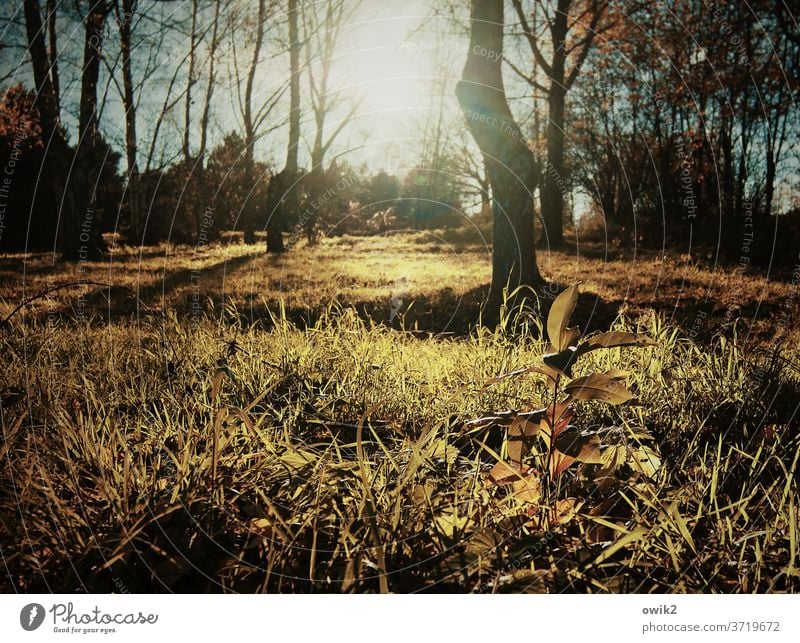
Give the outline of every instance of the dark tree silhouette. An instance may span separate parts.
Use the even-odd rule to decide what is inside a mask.
[[[523,294],[525,288],[536,288],[542,281],[535,258],[532,190],[535,182],[536,170],[533,157],[509,108],[502,79],[503,26],[504,22],[503,0],[473,0],[471,10],[471,24],[469,49],[461,80],[456,86],[456,94],[470,131],[485,158],[492,191],[493,237],[493,264],[491,285],[487,305],[487,322],[496,321],[503,298],[503,290],[507,287],[512,291],[518,289],[516,299]]]

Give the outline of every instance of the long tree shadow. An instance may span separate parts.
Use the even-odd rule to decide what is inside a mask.
[[[163,316],[169,310],[174,311],[179,317],[191,314],[198,314],[206,310],[205,300],[209,292],[214,292],[213,284],[221,282],[224,275],[258,259],[263,253],[257,252],[249,255],[230,257],[202,269],[186,268],[175,270],[165,270],[163,278],[140,288],[133,288],[119,285],[93,286],[91,291],[75,300],[68,301],[54,311],[39,313],[38,318],[70,320],[87,314],[95,318],[101,318],[106,322],[157,315]],[[177,290],[189,289],[182,301],[176,297]]]
[[[250,307],[247,313],[242,312],[238,321],[245,324],[256,323],[267,329],[273,328],[279,309],[287,321],[300,328],[312,327],[325,317],[344,309],[354,310],[363,321],[422,336],[461,337],[469,335],[480,325],[485,317],[484,308],[489,289],[488,284],[460,292],[448,286],[429,294],[410,296],[398,304],[390,298],[352,299],[344,291],[327,307],[306,307],[281,305],[279,300],[266,301],[258,308]],[[592,292],[581,295],[573,318],[585,333],[607,329],[618,315],[619,303],[608,302]],[[527,328],[537,333],[537,319],[543,324],[554,298],[543,292],[537,301],[530,301],[515,315],[508,315],[504,330],[511,332],[520,328],[520,322],[528,321]],[[245,311],[247,302],[238,302],[237,310]]]
[[[68,321],[87,317],[99,322],[163,317],[169,311],[184,320],[214,313],[229,321],[271,329],[281,315],[297,327],[306,328],[341,309],[353,309],[364,321],[415,334],[461,337],[471,334],[484,318],[488,284],[465,290],[444,286],[440,289],[419,294],[411,293],[398,302],[387,295],[371,297],[343,289],[326,302],[304,306],[291,296],[284,301],[276,294],[263,298],[256,292],[224,291],[225,274],[247,270],[279,269],[281,257],[268,255],[264,266],[255,263],[266,258],[262,251],[255,251],[251,254],[231,257],[198,269],[164,270],[162,278],[136,289],[118,285],[107,287],[97,285],[86,295],[63,302],[58,310],[38,313],[35,317]],[[585,334],[608,329],[623,312],[630,322],[641,321],[653,311],[670,325],[680,327],[686,335],[701,343],[707,343],[717,334],[731,335],[735,328],[729,311],[716,299],[681,291],[677,297],[648,297],[649,301],[630,300],[623,291],[609,299],[590,291],[588,283],[578,300],[572,321]],[[778,302],[743,303],[736,313],[749,339],[766,340],[772,331],[762,320],[781,313]],[[534,332],[543,325],[553,301],[565,286],[551,281],[538,291],[538,295],[521,317]],[[512,321],[505,329],[512,331],[520,325]]]

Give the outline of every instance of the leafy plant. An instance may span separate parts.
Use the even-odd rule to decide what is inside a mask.
[[[506,459],[499,458],[489,474],[487,482],[489,486],[509,487],[512,497],[527,505],[528,515],[537,515],[541,527],[570,520],[578,504],[574,498],[561,498],[563,474],[574,464],[596,465],[592,478],[599,487],[607,486],[616,470],[627,464],[637,476],[652,477],[661,465],[655,449],[643,445],[604,441],[601,436],[621,433],[614,427],[581,428],[576,424],[577,402],[598,401],[613,405],[634,404],[637,400],[625,383],[631,373],[616,368],[577,377],[572,376],[573,368],[582,356],[599,349],[655,346],[657,342],[644,334],[628,332],[603,332],[583,339],[579,328],[568,326],[579,296],[579,285],[572,285],[554,300],[547,319],[548,351],[542,357],[541,364],[514,371],[488,380],[486,387],[508,378],[526,374],[544,375],[548,384],[548,400],[544,407],[530,411],[508,411],[468,422],[469,427],[503,426],[507,428],[505,447]],[[638,439],[648,436],[640,432],[631,436]]]

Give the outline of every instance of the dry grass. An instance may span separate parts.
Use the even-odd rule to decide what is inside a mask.
[[[584,369],[625,368],[642,405],[614,408],[588,403],[579,410],[578,426],[606,426],[623,440],[654,443],[663,464],[649,481],[621,469],[601,494],[581,468],[568,472],[562,492],[580,503],[577,516],[545,532],[538,528],[525,502],[485,483],[486,473],[504,451],[503,430],[465,431],[465,422],[494,410],[535,408],[546,390],[537,376],[512,378],[484,390],[488,378],[534,363],[545,350],[536,318],[524,316],[519,327],[468,331],[468,315],[477,310],[488,275],[486,251],[474,243],[455,251],[423,232],[398,238],[326,240],[318,249],[298,248],[277,259],[262,256],[254,246],[219,246],[202,251],[157,249],[148,256],[120,249],[109,264],[88,264],[83,271],[48,270],[46,257],[29,257],[24,284],[26,295],[79,278],[113,283],[110,307],[100,287],[85,294],[85,318],[75,319],[75,289],[33,302],[5,325],[0,344],[0,402],[2,414],[0,536],[5,591],[391,591],[798,592],[798,399],[797,344],[773,343],[774,325],[760,316],[765,309],[796,311],[793,283],[742,278],[651,256],[630,261],[542,254],[545,274],[561,282],[585,281],[578,313],[582,325],[643,329],[658,340],[657,347],[593,354]],[[390,298],[405,276],[410,300],[429,307],[402,320],[436,332],[452,328],[460,336],[408,333],[387,324]],[[724,319],[726,283],[743,287],[736,304],[762,297],[756,323]],[[21,301],[23,280],[6,257],[0,317]],[[205,304],[199,317],[191,309],[194,269]],[[749,324],[759,342],[743,341]],[[686,337],[699,328],[704,345]]]
[[[101,286],[66,288],[29,304],[25,313],[42,318],[49,314],[69,319],[84,314],[112,320],[130,319],[131,315],[172,310],[185,317],[201,311],[217,316],[230,304],[245,321],[269,321],[269,313],[282,304],[290,321],[311,324],[332,301],[355,308],[362,317],[388,323],[393,296],[402,300],[399,319],[407,329],[465,334],[478,318],[490,276],[490,250],[478,234],[464,235],[456,231],[432,231],[374,237],[340,237],[324,240],[313,249],[302,245],[281,256],[265,256],[261,247],[230,243],[201,247],[116,248],[108,261],[54,266],[50,255],[8,256],[0,260],[0,317],[5,316],[24,298],[71,281],[90,281],[113,285],[110,290]],[[540,267],[548,279],[561,284],[583,282],[585,295],[579,311],[584,328],[606,328],[620,313],[633,317],[655,309],[667,323],[678,325],[705,341],[718,333],[772,345],[778,336],[792,335],[800,311],[799,272],[776,277],[649,251],[630,253],[589,244],[575,252],[539,250]]]

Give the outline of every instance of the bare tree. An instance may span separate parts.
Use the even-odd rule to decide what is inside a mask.
[[[361,101],[355,101],[329,134],[325,133],[326,124],[332,112],[342,107],[342,99],[332,82],[331,73],[343,26],[351,18],[360,5],[360,0],[327,0],[304,6],[302,11],[305,46],[306,72],[309,89],[309,99],[314,121],[314,137],[311,149],[311,165],[306,185],[313,192],[320,189],[324,183],[326,154],[360,106]],[[309,244],[316,243],[316,209],[303,223]]]
[[[522,77],[536,88],[546,93],[548,102],[547,149],[547,159],[543,174],[541,190],[541,203],[544,226],[542,233],[542,241],[551,247],[563,244],[563,215],[564,207],[562,186],[566,180],[564,143],[565,139],[565,97],[577,78],[589,52],[596,34],[601,29],[600,22],[608,7],[607,0],[557,0],[554,5],[543,0],[536,0],[530,20],[524,8],[522,0],[511,0],[534,59],[534,69],[541,68],[548,80],[548,85],[543,85],[537,80],[535,71],[530,75],[521,72]],[[540,45],[544,40],[549,40],[549,59],[545,57],[546,50]],[[542,38],[539,26],[548,28],[549,38]],[[542,20],[534,22],[537,11],[542,15]],[[578,36],[570,41],[570,35],[578,31]],[[568,69],[570,59],[572,63]]]
[[[120,52],[122,61],[123,90],[122,95],[125,112],[125,140],[127,185],[126,190],[131,238],[140,241],[143,233],[143,205],[139,188],[138,146],[136,124],[136,101],[133,76],[132,49],[132,25],[138,6],[138,0],[115,0],[114,7],[115,16],[120,38]]]
[[[281,172],[271,178],[267,194],[267,252],[278,253],[285,251],[282,233],[282,228],[287,214],[297,210],[298,151],[300,135],[300,55],[301,45],[299,39],[299,9],[297,0],[288,0],[287,8],[289,31],[290,85],[289,90],[290,96],[289,131],[285,165]]]
[[[60,120],[59,109],[59,98],[57,94],[51,73],[53,63],[45,45],[44,31],[38,0],[24,0],[24,9],[28,49],[31,60],[36,91],[36,105],[38,109],[43,129],[43,137],[46,142],[50,142],[55,138],[64,138],[58,128]]]
[[[99,144],[97,88],[107,12],[106,0],[92,0],[89,4],[84,27],[84,46],[78,121],[78,147],[74,164],[69,162],[69,149],[60,122],[57,72],[53,56],[57,55],[54,6],[47,18],[50,28],[50,53],[45,45],[44,30],[38,0],[25,0],[24,5],[27,39],[37,91],[37,103],[50,159],[54,196],[60,204],[60,226],[58,242],[63,258],[70,261],[98,257],[103,248],[102,238],[92,208],[98,180],[104,159],[99,158]]]
[[[196,54],[199,40],[198,29],[199,0],[192,0],[192,13],[190,35],[190,41],[189,56],[184,107],[183,151],[184,160],[188,165],[192,159],[190,146],[191,130],[191,117],[192,91],[194,86],[197,81],[196,76]]]
[[[55,0],[47,0],[46,8],[47,14],[48,48],[48,52],[50,63],[50,75],[56,102],[56,108],[60,110],[60,84],[58,62],[57,27],[57,5]]]
[[[45,29],[43,24],[38,0],[25,0],[23,5],[28,51],[31,59],[36,95],[34,104],[38,110],[42,129],[42,138],[48,151],[49,198],[60,205],[60,217],[65,223],[59,230],[57,244],[64,258],[70,258],[67,248],[76,245],[73,241],[67,242],[67,235],[74,232],[76,226],[72,224],[72,219],[77,216],[77,205],[73,203],[72,195],[66,188],[65,177],[69,169],[70,153],[64,131],[60,123],[60,101],[52,73],[54,61],[51,57],[56,51],[55,43],[56,35],[51,33],[51,51],[48,52],[45,42]],[[55,25],[55,19],[51,18],[51,25]]]
[[[99,257],[105,248],[94,209],[96,195],[105,159],[100,143],[97,89],[105,34],[106,20],[109,10],[106,0],[90,0],[88,13],[85,19],[83,68],[81,76],[78,128],[78,147],[71,177],[74,192],[81,201],[80,210],[66,222],[69,228],[65,241],[64,258],[72,260]]]
[[[306,63],[306,71],[309,87],[310,102],[313,114],[315,127],[313,144],[311,150],[311,172],[323,169],[325,155],[357,109],[360,103],[353,104],[345,117],[340,120],[333,132],[326,136],[325,129],[326,121],[331,111],[339,107],[341,101],[331,83],[332,66],[341,34],[342,27],[358,8],[360,1],[336,0],[325,1],[304,6],[303,17]]]
[[[493,198],[493,234],[492,279],[486,307],[486,319],[490,324],[497,320],[506,287],[517,292],[517,297],[524,295],[524,290],[538,287],[542,281],[536,262],[534,243],[532,190],[536,175],[533,157],[509,108],[503,83],[501,65],[503,46],[503,29],[504,21],[503,0],[472,0],[469,49],[461,80],[456,87],[456,94],[469,128],[486,161]]]
[[[254,155],[256,142],[268,132],[279,126],[272,123],[270,127],[265,128],[268,118],[285,92],[285,86],[280,87],[261,103],[260,108],[256,104],[256,80],[258,68],[262,62],[267,25],[275,5],[274,1],[268,4],[266,0],[259,0],[256,22],[254,26],[255,38],[252,54],[246,75],[244,94],[241,93],[241,83],[236,51],[237,29],[231,30],[233,47],[233,61],[235,69],[235,79],[244,129],[244,158],[246,183],[251,186],[251,193],[245,204],[241,217],[245,243],[254,243],[258,205],[256,201],[256,187],[263,178],[256,176]],[[251,30],[253,26],[246,21],[238,28]]]

